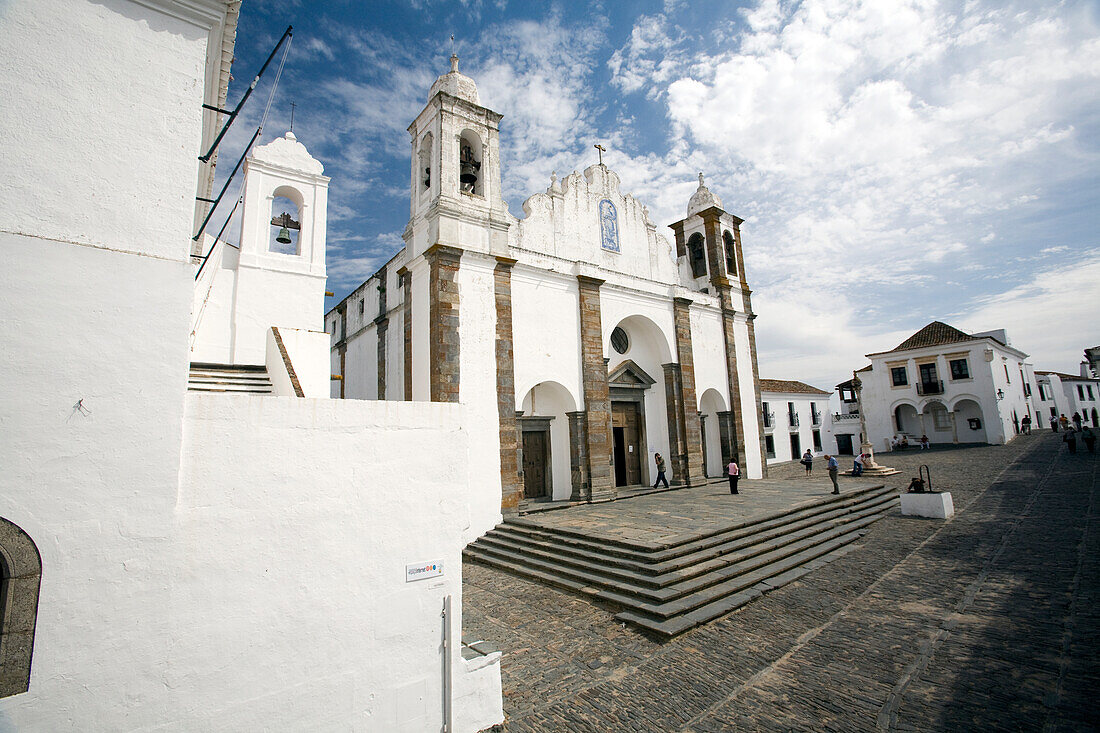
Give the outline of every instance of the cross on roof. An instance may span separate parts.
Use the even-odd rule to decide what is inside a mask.
[[[598,143],[593,146],[598,150],[599,160],[599,164],[603,166],[602,159],[602,153],[607,151],[605,147]]]

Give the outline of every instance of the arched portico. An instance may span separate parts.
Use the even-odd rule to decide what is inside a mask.
[[[924,430],[922,434],[927,435],[931,443],[958,443],[958,438],[954,416],[942,400],[932,399],[921,402],[921,419]]]
[[[953,410],[958,438],[957,442],[970,443],[975,442],[990,443],[989,434],[981,406],[977,400],[969,397],[954,400]]]
[[[918,437],[926,433],[921,414],[912,402],[902,400],[895,403],[892,408],[893,424],[893,433],[898,434],[906,434]]]
[[[572,455],[576,428],[577,401],[567,388],[555,381],[543,381],[531,387],[524,395],[517,418],[520,435],[520,465],[523,478],[524,498],[528,500],[548,499],[559,500],[569,499],[573,490]]]

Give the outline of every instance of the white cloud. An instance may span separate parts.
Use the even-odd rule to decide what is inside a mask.
[[[1013,346],[1031,355],[1031,362],[1039,369],[1061,371],[1075,374],[1084,348],[1100,344],[1100,329],[1096,317],[1096,306],[1100,301],[1100,252],[1095,251],[1086,256],[1040,270],[1027,282],[997,293],[977,298],[969,311],[958,314],[955,326],[973,332],[1002,328],[1007,330]]]

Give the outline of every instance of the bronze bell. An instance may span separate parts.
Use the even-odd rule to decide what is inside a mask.
[[[279,231],[276,237],[275,241],[281,244],[287,244],[291,243],[291,239],[289,233],[289,229],[284,225]]]
[[[471,148],[465,144],[461,149],[460,160],[460,182],[465,190],[472,190],[478,179],[478,172],[480,169],[480,162],[474,159]]]

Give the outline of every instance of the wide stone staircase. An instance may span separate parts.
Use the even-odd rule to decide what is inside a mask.
[[[464,558],[589,597],[618,611],[615,617],[660,637],[669,638],[726,614],[762,595],[798,578],[843,553],[880,518],[899,502],[896,490],[877,486],[853,491],[812,504],[747,520],[666,545],[643,545],[611,537],[549,527],[522,517],[508,519],[464,550]]]
[[[213,363],[191,362],[188,383],[188,391],[219,392],[232,392],[262,394],[271,394],[274,389],[264,365],[219,364]]]

